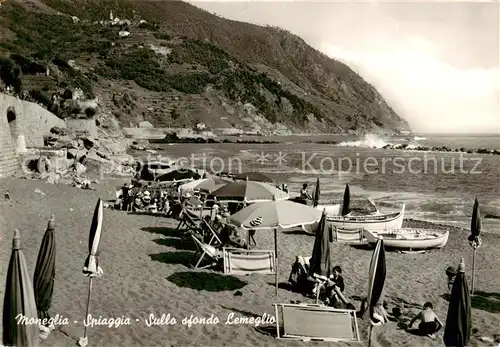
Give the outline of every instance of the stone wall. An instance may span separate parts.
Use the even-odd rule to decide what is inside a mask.
[[[65,122],[54,115],[39,105],[34,103],[24,101],[14,97],[0,93],[0,177],[4,177],[13,174],[20,166],[18,158],[16,154],[16,140],[18,135],[24,135],[27,147],[41,147],[44,145],[43,136],[50,133],[50,129],[55,126],[65,127]]]

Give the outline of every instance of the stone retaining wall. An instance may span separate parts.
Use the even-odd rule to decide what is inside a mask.
[[[43,136],[50,133],[50,129],[55,126],[61,127],[65,127],[65,122],[37,104],[21,100],[12,96],[0,93],[0,177],[5,177],[13,174],[20,166],[19,160],[16,151],[16,138],[21,134],[25,136],[26,147],[41,147],[44,145]]]

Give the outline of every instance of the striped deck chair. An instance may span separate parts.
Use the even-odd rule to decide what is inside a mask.
[[[362,243],[364,239],[364,236],[363,229],[361,228],[350,229],[338,228],[332,225],[330,225],[331,231],[332,229],[333,240],[334,242],[357,243]]]
[[[348,342],[361,342],[355,310],[342,310],[320,305],[302,304],[274,304],[276,316],[277,339],[286,338],[307,341],[330,341],[337,342],[341,341]]]
[[[225,274],[244,275],[255,273],[266,274],[276,274],[276,262],[274,250],[255,250],[232,248],[223,248],[224,272]]]

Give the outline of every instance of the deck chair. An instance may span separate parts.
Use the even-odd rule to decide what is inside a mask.
[[[203,238],[208,241],[208,245],[214,245],[221,246],[223,243],[220,238],[219,235],[212,226],[206,219],[202,219],[202,226],[201,226],[203,230]]]
[[[197,262],[193,267],[195,269],[204,269],[213,267],[220,264],[220,262],[223,258],[221,250],[211,245],[206,244],[199,240],[195,235],[191,235],[192,238],[197,248],[197,254],[201,254],[200,255]],[[206,255],[209,258],[210,262],[208,265],[200,266]]]
[[[245,275],[254,273],[267,274],[276,274],[276,269],[275,252],[270,250],[255,250],[232,248],[223,248],[224,272],[226,274]]]
[[[187,231],[198,232],[202,224],[202,220],[195,216],[183,207],[182,212],[182,217],[176,229],[176,233],[178,231]]]
[[[330,341],[337,342],[341,341],[348,342],[361,342],[360,338],[356,314],[355,310],[342,310],[320,305],[302,304],[274,304],[276,315],[276,326],[278,339],[286,338],[307,341],[315,340],[320,341]],[[280,316],[282,317],[280,324]]]
[[[361,228],[350,229],[338,228],[332,225],[330,225],[330,227],[332,231],[333,237],[333,241],[335,242],[358,243],[362,242],[364,237],[363,229]]]

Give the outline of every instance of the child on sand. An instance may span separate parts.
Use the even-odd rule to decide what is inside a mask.
[[[407,328],[410,329],[416,320],[420,320],[419,329],[418,327],[419,334],[423,336],[427,336],[433,339],[435,338],[435,334],[443,327],[442,323],[434,312],[432,303],[426,302],[423,307],[422,311],[412,319]]]

